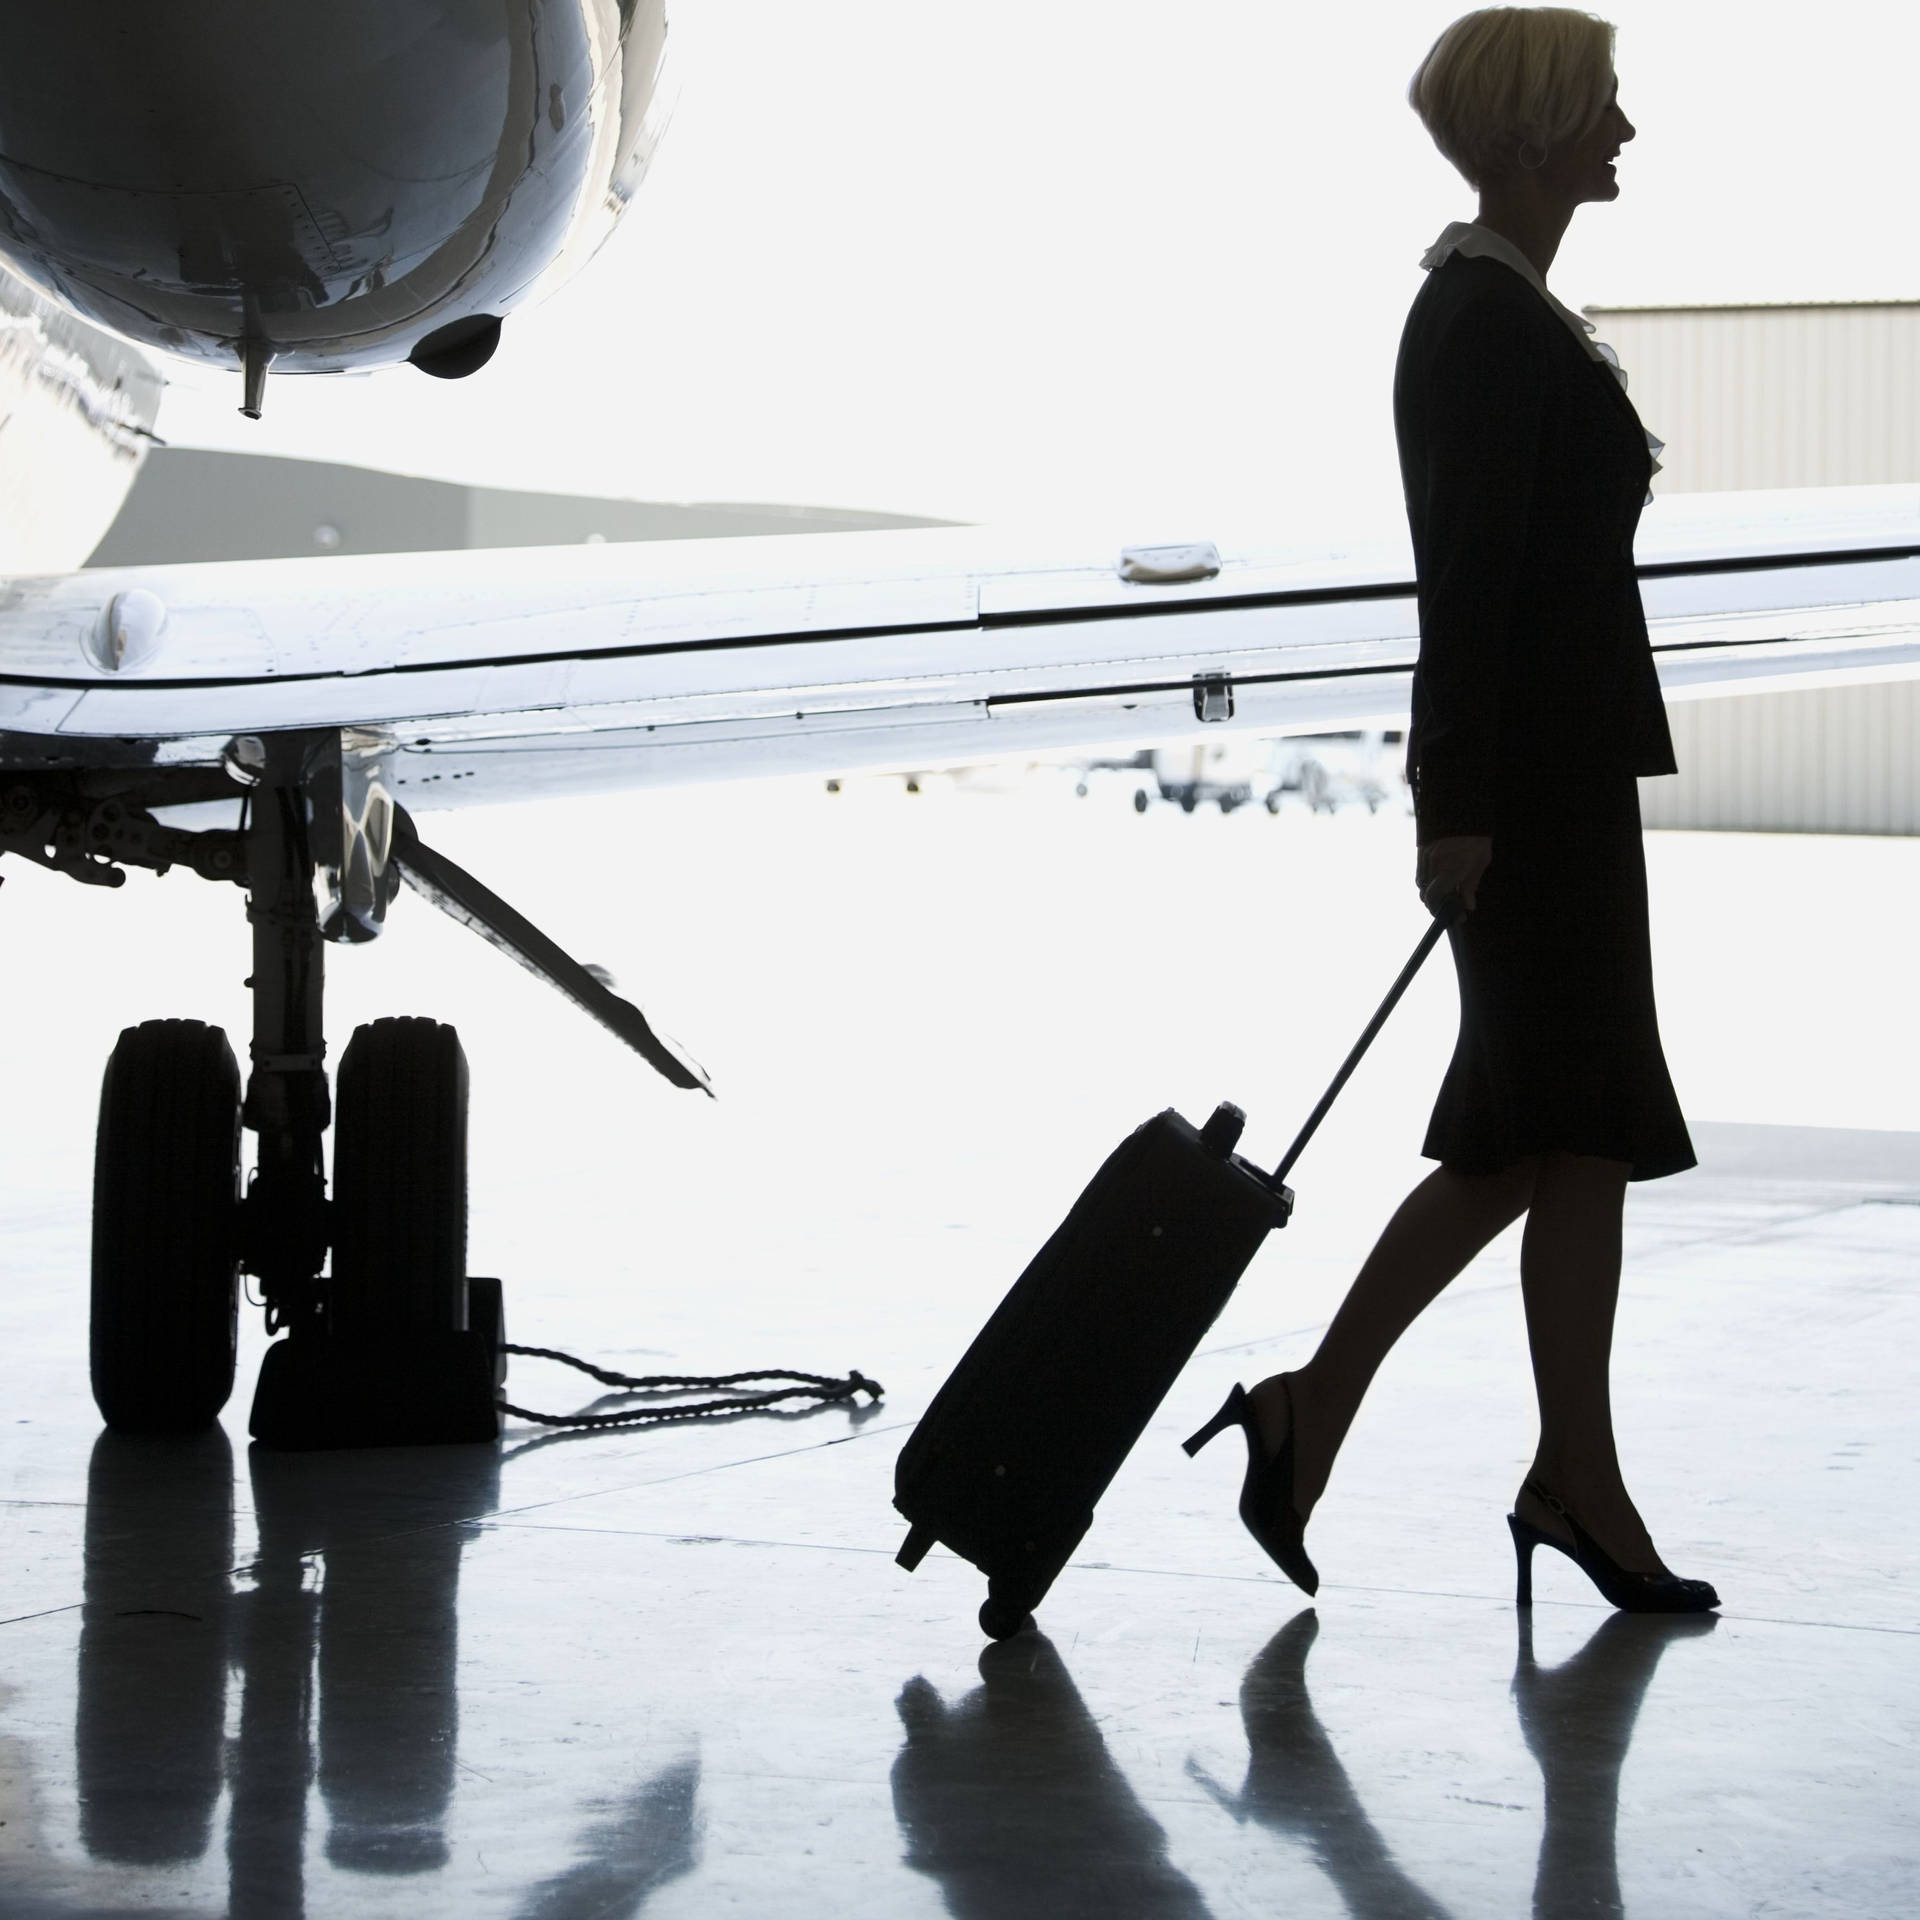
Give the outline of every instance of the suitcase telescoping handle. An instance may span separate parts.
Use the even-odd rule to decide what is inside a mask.
[[[1321,1098],[1271,1176],[1275,1185],[1282,1184],[1404,993],[1435,946],[1459,916],[1460,904],[1457,898],[1443,899],[1435,917]]]

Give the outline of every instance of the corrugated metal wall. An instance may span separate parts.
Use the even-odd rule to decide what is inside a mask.
[[[1651,827],[1920,835],[1920,682],[1899,683],[1670,703],[1669,713],[1680,774],[1640,782],[1643,819]]]
[[[1920,481],[1920,305],[1919,301],[1850,305],[1586,310],[1629,373],[1629,390],[1648,428],[1668,442],[1657,493]],[[1679,702],[1670,708],[1680,777],[1642,783],[1643,816],[1650,826],[1817,832],[1920,834],[1920,685],[1905,683]]]
[[[1864,305],[1586,310],[1629,374],[1629,391],[1648,428],[1669,443],[1655,491],[1699,491],[1920,481],[1920,302]]]

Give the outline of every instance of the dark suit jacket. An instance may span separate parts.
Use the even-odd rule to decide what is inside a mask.
[[[1611,369],[1593,360],[1532,287],[1503,262],[1454,254],[1431,272],[1406,321],[1395,376],[1395,423],[1417,572],[1421,645],[1414,681],[1408,757],[1421,842],[1458,834],[1497,834],[1503,792],[1515,774],[1559,776],[1572,783],[1675,771],[1672,746],[1634,572],[1631,546],[1652,468],[1641,423]]]

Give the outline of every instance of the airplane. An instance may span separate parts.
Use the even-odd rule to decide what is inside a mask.
[[[495,1438],[502,1363],[499,1284],[466,1275],[465,1064],[454,1029],[429,1019],[379,1020],[355,1032],[328,1082],[324,949],[374,939],[406,883],[565,993],[681,1090],[711,1092],[702,1070],[594,972],[422,839],[414,813],[484,801],[766,775],[924,769],[1085,747],[1121,750],[1235,728],[1271,735],[1403,725],[1419,634],[1405,533],[1357,524],[1343,544],[1160,544],[973,528],[78,570],[76,556],[0,579],[0,849],[98,886],[174,865],[244,892],[253,941],[253,1028],[245,1087],[225,1035],[195,1022],[152,1020],[126,1030],[107,1067],[95,1161],[91,1383],[107,1424],[128,1433],[194,1431],[215,1419],[233,1389],[238,1275],[255,1278],[273,1332],[252,1412],[255,1436],[285,1446]],[[114,341],[233,368],[244,413],[260,414],[269,378],[408,364],[440,378],[478,373],[513,309],[571,272],[618,221],[659,138],[666,23],[662,0],[396,0],[347,12],[238,0],[129,11],[89,1],[0,19],[0,260],[22,281],[0,308],[33,316],[41,365],[61,351],[86,363],[60,430],[103,473],[121,473],[151,427],[156,388]],[[1920,675],[1920,487],[1661,498],[1644,516],[1635,559],[1668,697]]]

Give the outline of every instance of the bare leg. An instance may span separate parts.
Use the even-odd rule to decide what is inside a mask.
[[[1629,1169],[1623,1162],[1552,1152],[1540,1158],[1522,1249],[1522,1286],[1540,1417],[1540,1438],[1530,1476],[1563,1500],[1598,1543],[1631,1571],[1665,1570],[1624,1486],[1615,1448],[1609,1386],[1611,1340],[1620,1281],[1622,1210]],[[1566,1528],[1542,1502],[1523,1490],[1516,1507],[1522,1517],[1559,1538],[1571,1538]]]
[[[1530,1157],[1495,1175],[1467,1175],[1441,1166],[1409,1194],[1386,1226],[1311,1359],[1300,1371],[1263,1380],[1250,1393],[1268,1452],[1276,1451],[1287,1435],[1289,1403],[1297,1420],[1293,1476],[1295,1505],[1304,1520],[1324,1488],[1340,1446],[1375,1372],[1401,1334],[1483,1247],[1529,1207],[1537,1162]]]

